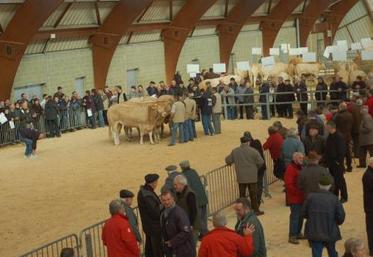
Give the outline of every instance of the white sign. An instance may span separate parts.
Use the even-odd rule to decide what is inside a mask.
[[[298,48],[298,50],[299,54],[303,54],[301,55],[308,53],[309,50],[308,47],[302,47]]]
[[[299,50],[298,48],[290,48],[289,51],[289,55],[300,55]]]
[[[281,44],[280,47],[282,51],[286,51],[290,48],[290,44]]]
[[[9,123],[10,129],[15,129],[15,125],[12,119],[11,121],[10,119]]]
[[[241,71],[250,71],[250,65],[248,61],[243,61],[245,62],[237,62],[237,69]]]
[[[339,40],[337,41],[337,45],[338,51],[344,52],[342,51],[348,51],[348,44],[347,40]]]
[[[361,43],[359,42],[355,42],[357,43],[352,43],[351,46],[351,50],[362,50],[363,48]]]
[[[278,48],[270,48],[270,55],[275,56],[279,56],[280,54],[280,49]]]
[[[373,60],[373,51],[364,51],[366,50],[362,51],[362,60]]]
[[[267,70],[272,69],[275,64],[275,60],[274,56],[270,56],[268,57],[262,57],[261,60],[263,68]]]
[[[326,58],[329,58],[331,53],[335,51],[336,51],[335,46],[327,46],[325,49],[323,56]]]
[[[198,64],[187,64],[187,73],[199,73],[200,71],[200,65]]]
[[[193,72],[192,72],[190,73],[189,74],[190,78],[194,78],[197,77],[197,73]]]
[[[363,48],[372,48],[373,46],[373,40],[372,42],[371,38],[364,38],[362,39],[361,40],[361,41]]]
[[[262,48],[252,48],[252,55],[262,55]]]
[[[303,62],[316,62],[316,53],[314,52],[310,52],[303,54]]]
[[[93,115],[93,114],[91,109],[87,109],[87,115],[88,117],[92,117]]]
[[[0,113],[0,124],[3,124],[7,122],[8,121],[4,113]]]
[[[216,73],[225,73],[226,71],[226,64],[224,63],[220,63],[216,64],[213,64],[213,71]]]
[[[345,51],[335,51],[331,53],[333,54],[332,55],[333,61],[347,61],[347,52]]]

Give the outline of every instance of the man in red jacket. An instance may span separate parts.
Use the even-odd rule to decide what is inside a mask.
[[[244,236],[239,235],[235,231],[230,229],[226,227],[227,221],[225,216],[220,212],[213,216],[213,225],[215,229],[206,234],[203,238],[199,251],[198,257],[248,257],[252,255],[254,251],[252,234],[255,230],[255,227],[252,225],[247,225],[243,232]]]
[[[287,168],[285,172],[284,178],[286,190],[286,201],[290,208],[291,214],[290,212],[289,231],[289,243],[295,244],[299,244],[298,239],[303,239],[301,233],[303,222],[301,218],[301,214],[302,206],[304,199],[304,194],[299,188],[297,184],[298,177],[303,165],[304,155],[298,151],[293,154],[293,160],[291,164]]]
[[[281,150],[283,143],[284,139],[278,131],[278,129],[272,126],[268,128],[268,132],[269,136],[265,143],[264,142],[263,149],[265,150],[269,150],[273,161],[273,165],[274,169],[273,172],[276,177],[281,179],[283,178],[283,174],[285,167],[284,168],[285,165],[283,161],[281,161]]]
[[[109,210],[112,217],[106,222],[103,228],[102,234],[102,238],[103,242],[107,249],[108,257],[139,257],[140,253],[139,248],[137,244],[136,238],[130,227],[128,219],[125,215],[125,209],[121,200],[119,199],[111,202],[109,206]]]

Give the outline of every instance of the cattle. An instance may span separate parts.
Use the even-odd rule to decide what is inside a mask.
[[[230,79],[233,78],[234,78],[237,83],[240,83],[242,79],[242,77],[235,75],[226,75],[228,76],[223,76],[219,78],[212,79],[208,79],[204,80],[199,84],[199,88],[202,89],[206,90],[207,86],[206,87],[206,82],[210,82],[211,83],[211,87],[215,87],[221,82],[226,85],[227,85],[230,83]]]
[[[153,132],[159,122],[167,116],[170,112],[171,108],[169,103],[165,101],[145,101],[141,102],[126,102],[115,105],[109,108],[107,115],[108,116],[109,130],[109,137],[114,139],[114,144],[118,146],[120,142],[119,138],[120,132],[122,127],[128,128],[132,128],[134,127],[138,128],[140,136],[140,144],[143,144],[143,138],[144,134],[149,134],[150,142],[152,144],[154,144],[153,137]]]
[[[325,70],[325,65],[317,62],[313,63],[303,63],[302,59],[300,58],[294,58],[289,61],[288,69],[290,76],[295,77],[301,77],[302,75],[309,76],[317,77],[321,70]]]
[[[265,68],[260,64],[253,64],[251,65],[250,76],[251,80],[255,85],[256,80],[259,79],[266,80],[270,77],[276,78],[280,76],[287,77],[288,71],[288,64],[287,64],[279,62],[274,64],[274,66],[270,69]]]

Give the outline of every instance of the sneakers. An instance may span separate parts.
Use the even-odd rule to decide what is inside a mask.
[[[289,237],[288,243],[289,241],[289,243],[298,245],[299,243],[298,239],[295,237]]]

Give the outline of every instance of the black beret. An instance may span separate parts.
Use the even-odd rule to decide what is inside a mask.
[[[120,196],[120,198],[130,198],[134,197],[134,195],[131,191],[124,189],[122,190],[121,190],[119,194]]]
[[[153,182],[159,179],[159,175],[157,174],[147,174],[145,177],[145,182],[148,184]]]

